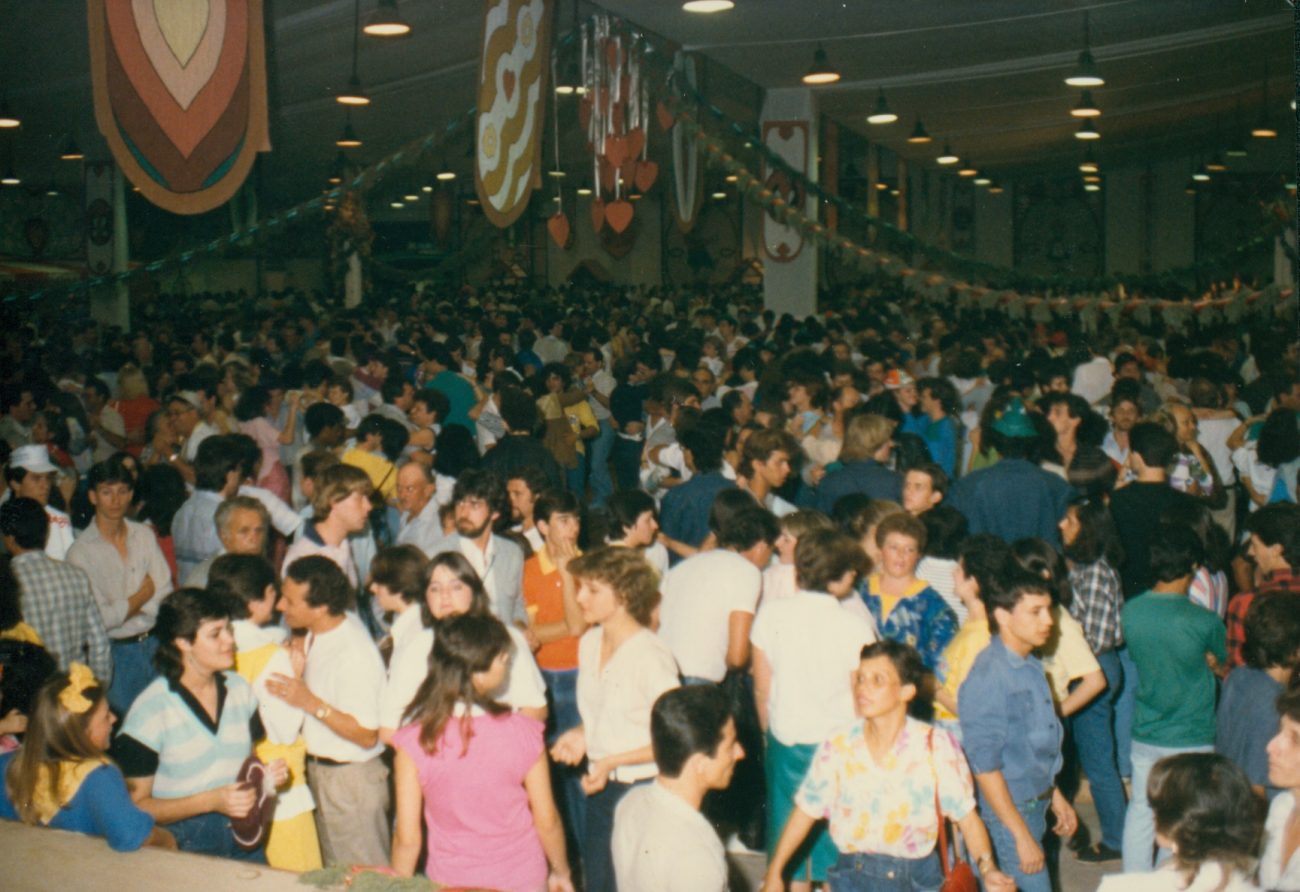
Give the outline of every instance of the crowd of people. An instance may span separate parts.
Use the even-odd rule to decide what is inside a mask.
[[[1062,857],[1109,865],[1104,889],[1300,890],[1300,382],[1296,339],[1271,326],[1176,330],[1157,318],[1016,318],[1001,311],[856,290],[834,297],[816,317],[775,316],[752,290],[564,289],[536,292],[501,285],[440,300],[413,290],[348,311],[299,294],[143,305],[132,333],[89,322],[14,327],[3,334],[0,614],[0,817],[103,836],[119,851],[154,845],[308,871],[326,864],[363,865],[455,886],[536,892],[729,888],[726,852],[766,851],[762,890],[937,890],[963,860],[988,891],[1050,890]],[[1098,821],[1089,827],[1073,808],[1086,782]]]

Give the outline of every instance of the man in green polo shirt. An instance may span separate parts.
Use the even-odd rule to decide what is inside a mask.
[[[1202,545],[1193,530],[1184,524],[1161,524],[1151,539],[1150,570],[1156,582],[1150,590],[1128,601],[1121,613],[1123,634],[1139,676],[1132,746],[1132,796],[1127,810],[1123,838],[1124,873],[1151,871],[1153,865],[1154,819],[1146,794],[1148,774],[1159,759],[1181,752],[1212,752],[1216,734],[1216,682],[1209,660],[1212,656],[1216,665],[1226,665],[1226,629],[1217,614],[1191,602],[1186,595],[1196,566],[1202,556]]]

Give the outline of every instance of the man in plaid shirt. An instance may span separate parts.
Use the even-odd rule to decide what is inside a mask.
[[[1300,577],[1296,574],[1300,566],[1300,507],[1292,503],[1277,503],[1261,508],[1246,519],[1246,526],[1250,533],[1248,553],[1255,563],[1258,575],[1256,591],[1240,593],[1229,602],[1226,616],[1228,660],[1231,669],[1242,665],[1241,649],[1245,638],[1244,626],[1247,613],[1257,594],[1278,591],[1300,594]]]
[[[11,567],[20,587],[22,616],[37,632],[63,672],[72,661],[86,662],[103,684],[111,680],[112,668],[109,640],[87,576],[81,568],[48,557],[44,551],[50,521],[39,501],[27,498],[15,498],[0,507],[0,533],[12,558]]]

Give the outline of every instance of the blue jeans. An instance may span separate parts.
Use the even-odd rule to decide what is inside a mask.
[[[1122,672],[1121,659],[1115,650],[1096,655],[1109,687],[1069,720],[1079,764],[1088,780],[1098,812],[1102,844],[1117,851],[1121,849],[1126,806],[1124,790],[1120,778],[1116,756],[1116,744],[1113,726],[1114,702],[1122,690]]]
[[[1027,874],[1020,869],[1020,863],[1014,837],[1008,828],[1002,822],[991,807],[981,800],[980,814],[984,821],[996,854],[996,860],[1001,870],[1015,880],[1017,888],[1023,892],[1051,892],[1050,867],[1050,853],[1045,845],[1044,850],[1048,855],[1048,865],[1037,873]],[[1042,846],[1046,830],[1046,818],[1051,802],[1050,798],[1016,802],[1016,807],[1034,839]]]
[[[917,859],[909,859],[870,853],[842,853],[835,865],[828,870],[828,881],[831,892],[933,892],[941,887],[944,878],[937,852],[932,852],[927,856]]]
[[[1122,778],[1133,778],[1133,768],[1131,755],[1132,735],[1132,728],[1136,706],[1136,697],[1139,681],[1137,668],[1126,646],[1118,649],[1123,677],[1122,684],[1114,706],[1114,731],[1119,772]],[[1132,790],[1138,789],[1134,783]]]
[[[587,799],[586,818],[586,837],[583,848],[584,886],[585,892],[617,892],[616,878],[613,866],[611,844],[616,806],[637,785],[653,781],[642,781],[637,784],[631,784],[609,781],[603,789]]]
[[[1153,869],[1153,851],[1155,847],[1155,834],[1154,815],[1147,797],[1147,785],[1150,772],[1157,762],[1167,756],[1190,752],[1213,752],[1213,746],[1177,747],[1173,748],[1156,746],[1133,740],[1132,749],[1133,774],[1132,779],[1132,797],[1129,802],[1124,826],[1123,843],[1123,868],[1125,873],[1148,872]],[[1158,862],[1163,860],[1171,853],[1162,849]]]
[[[575,467],[564,469],[567,490],[576,496],[579,502],[585,502],[586,456],[582,453],[578,453],[576,459],[577,463]]]
[[[111,709],[120,717],[124,718],[138,695],[152,682],[157,675],[152,660],[157,648],[157,639],[150,635],[141,640],[121,641],[111,640],[110,647],[113,664],[113,674],[108,693],[108,699]]]
[[[555,670],[541,670],[547,690],[549,711],[546,739],[548,747],[553,744],[560,734],[582,724],[577,705],[576,684],[578,671],[574,669],[565,671]],[[586,796],[581,787],[582,770],[580,766],[571,766],[551,762],[552,785],[561,809],[567,836],[575,847],[585,839]],[[571,851],[579,850],[571,847]]]
[[[251,851],[244,850],[235,843],[229,819],[223,814],[211,812],[194,816],[162,826],[174,836],[181,851],[261,864],[266,864],[264,848],[260,847]]]
[[[604,419],[599,422],[600,432],[598,436],[586,443],[590,468],[589,481],[593,496],[592,504],[597,507],[602,506],[615,489],[610,474],[609,462],[616,434],[608,419]]]

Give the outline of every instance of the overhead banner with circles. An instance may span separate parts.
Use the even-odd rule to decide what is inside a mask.
[[[542,142],[548,73],[550,69],[552,0],[485,0],[485,9],[478,93],[475,186],[482,208],[489,220],[498,227],[508,227],[524,212],[533,191],[541,185]]]

